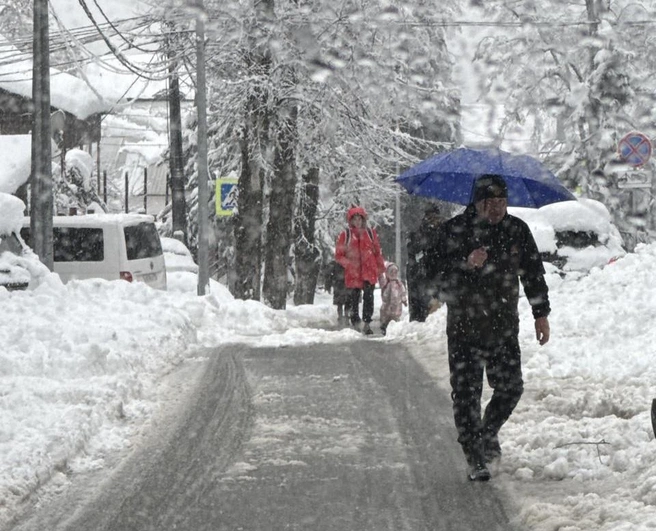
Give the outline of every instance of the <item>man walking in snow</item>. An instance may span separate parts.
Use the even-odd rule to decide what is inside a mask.
[[[544,345],[550,334],[548,319],[550,308],[543,267],[535,241],[527,225],[519,219],[507,213],[507,185],[499,175],[484,175],[475,180],[473,201],[463,213],[445,222],[440,227],[436,246],[431,250],[429,278],[435,278],[440,299],[447,303],[447,326],[448,350],[454,417],[460,443],[467,459],[470,480],[488,481],[491,477],[486,464],[501,455],[498,433],[516,406],[523,392],[520,350],[518,339],[519,325],[518,307],[520,278],[533,313],[537,341]],[[493,394],[481,418],[481,403],[484,370]]]

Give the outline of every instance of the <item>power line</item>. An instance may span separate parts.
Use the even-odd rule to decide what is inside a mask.
[[[97,0],[93,0],[96,6],[100,12],[103,17],[113,30],[119,36],[131,47],[133,47],[141,51],[147,51],[142,48],[136,45],[131,41],[126,38],[123,33],[118,30],[118,29],[107,16],[99,4]]]
[[[103,60],[110,54],[99,55],[91,53],[84,45],[101,40],[105,42],[113,56],[134,75],[150,80],[165,80],[168,76],[168,62],[164,61],[156,68],[146,72],[145,65],[137,64],[127,58],[120,47],[114,46],[103,31],[110,28],[127,44],[128,48],[135,48],[146,53],[157,53],[144,47],[151,45],[161,45],[163,37],[169,34],[185,35],[193,33],[193,30],[185,30],[160,32],[158,36],[148,35],[149,41],[136,45],[133,39],[144,36],[136,30],[144,31],[158,21],[147,15],[110,21],[96,0],[94,2],[107,22],[101,23],[95,20],[84,0],[78,0],[93,24],[69,30],[60,23],[52,6],[50,8],[60,27],[60,32],[51,32],[51,51],[69,50],[71,39],[78,43],[81,52],[87,56],[83,58],[76,57],[69,60],[53,63],[52,67],[63,67],[86,63],[97,62],[109,71],[117,73],[126,73]],[[384,24],[423,27],[516,27],[530,26],[551,27],[574,27],[598,24],[600,21],[560,21],[546,20],[512,21],[446,20],[403,21],[390,19],[381,22]],[[0,67],[19,63],[25,59],[31,58],[31,54],[17,50],[16,53],[1,53],[3,47],[15,47],[9,42],[0,42]],[[647,26],[656,24],[655,20],[619,21],[619,26]],[[26,39],[15,41],[17,46],[31,46],[31,41]],[[180,14],[169,18],[173,21],[188,21],[188,18]],[[0,73],[0,77],[6,82],[25,80],[21,78],[14,80],[6,79],[11,73]],[[233,20],[228,15],[213,16],[211,20]],[[188,55],[182,50],[174,59],[184,60]],[[333,20],[324,18],[314,18],[313,22],[333,22]],[[292,15],[288,20],[293,21],[299,18]],[[132,24],[132,29],[119,27]],[[307,17],[303,17],[303,23],[307,23]],[[152,57],[147,65],[152,66]]]
[[[129,70],[138,77],[146,77],[130,62],[102,31],[88,7],[85,0],[78,0],[79,3],[87,16],[100,35],[107,46],[116,58]]]

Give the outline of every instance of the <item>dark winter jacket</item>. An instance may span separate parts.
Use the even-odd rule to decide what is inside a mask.
[[[345,284],[345,272],[343,267],[335,261],[333,260],[327,266],[325,278],[325,287],[327,291],[333,290],[333,305],[342,305],[346,304],[347,298],[347,292]]]
[[[408,258],[406,272],[409,288],[414,291],[415,289],[420,291],[430,298],[432,286],[430,284],[426,284],[427,270],[434,270],[434,264],[429,263],[434,257],[434,252],[431,252],[437,244],[438,228],[440,227],[426,224],[422,224],[414,231],[410,233],[408,240],[407,248]]]
[[[550,309],[547,286],[544,277],[544,270],[535,241],[526,223],[512,215],[506,215],[500,223],[492,225],[477,217],[474,206],[470,206],[461,214],[447,221],[440,227],[437,244],[430,252],[427,262],[429,266],[427,274],[435,279],[440,299],[447,303],[447,333],[450,338],[467,340],[484,344],[495,343],[518,333],[519,326],[518,307],[520,278],[535,318],[548,316]],[[488,258],[484,266],[478,269],[470,269],[467,265],[467,259],[472,250],[486,246]]]

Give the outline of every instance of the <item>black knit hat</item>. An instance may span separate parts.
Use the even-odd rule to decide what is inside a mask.
[[[482,200],[492,198],[508,198],[508,193],[507,186],[504,180],[501,176],[493,174],[486,174],[477,178],[474,184],[473,201],[475,203]]]

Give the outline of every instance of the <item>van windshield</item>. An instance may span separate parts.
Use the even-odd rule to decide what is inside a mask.
[[[159,235],[154,224],[150,223],[139,223],[141,224],[124,227],[124,230],[128,260],[134,260],[154,257],[162,255],[162,250]]]

